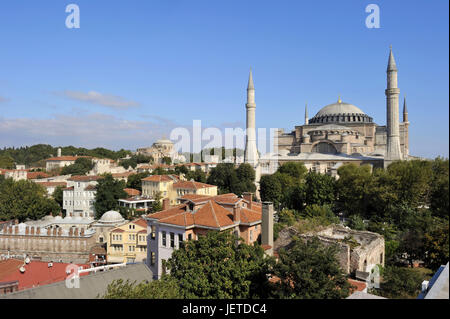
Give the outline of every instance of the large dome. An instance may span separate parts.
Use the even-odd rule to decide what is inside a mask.
[[[124,219],[120,213],[116,211],[112,211],[112,210],[103,214],[99,221],[99,222],[104,223],[113,224],[111,223],[116,223],[124,221]]]
[[[309,120],[309,124],[320,123],[350,123],[355,122],[359,123],[364,122],[372,122],[372,118],[366,114],[359,108],[354,105],[347,103],[342,102],[339,98],[337,103],[330,104],[322,108],[314,117]]]

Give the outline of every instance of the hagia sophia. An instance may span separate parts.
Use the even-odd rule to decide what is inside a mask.
[[[374,167],[387,167],[392,161],[409,159],[409,126],[407,104],[404,98],[402,122],[399,118],[399,96],[400,92],[397,82],[397,67],[391,47],[387,68],[386,111],[387,125],[379,125],[373,122],[373,118],[358,107],[352,104],[343,102],[339,96],[337,102],[324,106],[312,118],[308,118],[308,111],[306,106],[304,124],[297,126],[290,133],[280,129],[276,131],[274,142],[275,152],[263,154],[260,158],[256,148],[255,129],[255,90],[251,70],[247,92],[247,132],[245,156],[245,161],[253,166],[257,172],[257,182],[261,175],[274,173],[281,164],[288,162],[303,162],[307,168],[317,172],[336,175],[337,168],[346,163],[365,164],[370,164]]]

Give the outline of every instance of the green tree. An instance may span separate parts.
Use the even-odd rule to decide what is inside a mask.
[[[55,215],[60,212],[60,206],[52,199],[47,197],[47,191],[42,186],[27,180],[21,180],[16,182],[9,178],[7,179],[0,180],[0,220],[6,220],[17,219],[21,222],[25,221],[28,218],[34,220],[40,219],[46,215],[51,214]]]
[[[142,192],[142,179],[147,177],[151,175],[150,174],[149,172],[144,172],[135,174],[129,176],[127,180],[127,184],[126,187],[136,189]]]
[[[172,163],[172,159],[169,157],[166,156],[162,158],[162,163],[167,165],[171,165]]]
[[[382,273],[382,280],[378,294],[388,298],[393,299],[416,298],[420,292],[421,284],[423,279],[414,269],[410,268],[399,267],[393,266],[386,266]]]
[[[449,260],[449,226],[448,221],[431,230],[424,235],[424,249],[426,252],[424,260],[425,261],[425,265],[435,271],[442,265],[445,265]]]
[[[360,215],[351,215],[347,220],[347,226],[354,230],[363,231],[361,230],[366,230],[366,226],[363,220]]]
[[[12,157],[5,155],[0,155],[0,168],[7,169],[13,169],[15,165],[14,164],[14,160]]]
[[[98,183],[96,187],[96,191],[94,207],[95,207],[96,218],[100,218],[104,213],[110,210],[119,210],[119,204],[118,200],[122,199],[127,197],[127,194],[124,190],[125,186],[125,182],[121,180],[115,180],[111,174],[106,174],[103,178],[98,180]]]
[[[63,175],[86,175],[89,171],[93,169],[94,165],[94,164],[90,158],[82,157],[76,159],[74,164],[63,167],[61,173]]]
[[[216,232],[212,231],[194,241],[188,241],[183,247],[174,251],[167,263],[167,267],[173,277],[178,281],[181,292],[184,298],[208,298],[227,299],[256,298],[263,297],[268,285],[267,275],[269,258],[265,258],[263,249],[259,246],[250,246],[243,243],[236,244],[236,237],[229,232]]]
[[[335,197],[335,191],[334,182],[335,182],[334,178],[328,175],[313,172],[309,172],[306,177],[305,182],[305,199],[307,205],[315,204],[322,205],[328,204],[329,205],[333,204]]]
[[[185,178],[188,180],[193,180],[197,182],[206,183],[207,179],[206,173],[200,170],[196,170],[194,171],[189,171],[185,174]]]
[[[280,173],[285,174],[297,179],[304,179],[304,178],[308,171],[303,163],[299,162],[289,162],[280,166],[277,171]]]
[[[274,203],[274,207],[277,207],[280,202],[281,202],[283,194],[282,191],[282,186],[280,181],[275,174],[271,175],[265,175],[261,177],[260,182],[260,194],[262,201],[269,201]]]
[[[279,261],[274,267],[273,274],[280,279],[275,285],[274,297],[294,299],[339,299],[347,297],[350,292],[350,286],[337,258],[337,246],[325,246],[316,238],[305,242],[300,239],[295,240],[293,245],[288,250],[284,249],[279,249]]]
[[[108,285],[106,293],[101,297],[105,299],[180,299],[181,297],[178,284],[172,277],[167,275],[162,277],[161,279],[149,282],[142,282],[136,285],[136,282],[124,281],[121,279],[115,280]]]
[[[59,186],[57,186],[54,191],[52,195],[53,198],[60,207],[62,211],[63,203],[63,187]]]
[[[432,174],[430,190],[430,207],[434,215],[444,218],[449,219],[449,160],[447,159],[436,158],[433,162],[432,167]]]

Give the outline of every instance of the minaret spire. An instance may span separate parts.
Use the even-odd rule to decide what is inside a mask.
[[[256,143],[255,115],[256,104],[255,101],[255,89],[253,81],[252,71],[250,68],[249,77],[247,91],[247,102],[246,106],[247,114],[247,122],[246,140],[244,158],[245,163],[249,163],[255,168],[258,163],[258,155]]]
[[[252,73],[252,69],[250,67],[249,77],[247,90],[253,89],[254,91],[254,86]]]
[[[399,115],[399,95],[400,91],[398,87],[397,74],[397,69],[391,45],[387,70],[387,89],[385,90],[387,111],[387,121],[386,132],[387,136],[386,151],[384,162],[384,166],[386,167],[393,161],[402,159],[402,154],[400,146]]]
[[[305,125],[308,125],[309,123],[308,111],[307,106],[307,102],[305,105]]]
[[[403,112],[403,122],[408,122],[408,113],[406,101],[406,96],[404,97]]]

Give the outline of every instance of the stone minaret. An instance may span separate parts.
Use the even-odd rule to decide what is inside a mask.
[[[305,106],[305,125],[308,125],[309,123],[308,112],[307,107],[307,103]]]
[[[252,71],[250,70],[247,92],[246,115],[246,139],[244,159],[245,163],[250,163],[255,169],[258,163],[258,155],[256,143],[255,117],[255,110],[256,106],[255,101],[255,90],[252,75]]]
[[[404,137],[403,135],[404,141],[404,148],[402,153],[403,155],[403,159],[407,159],[407,158],[409,154],[409,128],[408,113],[406,101],[406,96],[404,97],[403,112],[403,119],[404,133],[403,131]]]
[[[387,134],[386,153],[384,163],[385,168],[393,161],[402,159],[400,144],[399,119],[399,95],[400,91],[397,82],[397,69],[394,57],[392,52],[392,48],[391,46],[387,70],[387,89],[385,90],[387,105]]]

